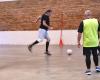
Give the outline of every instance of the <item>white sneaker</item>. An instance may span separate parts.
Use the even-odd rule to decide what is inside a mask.
[[[87,75],[91,75],[91,73],[92,75],[91,70],[86,70],[85,74]]]

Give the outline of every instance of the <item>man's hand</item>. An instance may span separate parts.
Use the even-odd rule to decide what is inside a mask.
[[[77,47],[80,48],[81,46],[80,42],[79,44],[78,42]]]
[[[78,48],[82,47],[81,46],[80,42],[82,34],[83,33],[79,33],[78,31],[77,43]]]

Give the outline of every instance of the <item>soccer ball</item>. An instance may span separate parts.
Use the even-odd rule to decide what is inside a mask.
[[[72,49],[67,49],[67,53],[70,57],[72,54]]]

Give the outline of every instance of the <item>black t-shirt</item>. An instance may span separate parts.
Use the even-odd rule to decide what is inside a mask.
[[[79,26],[78,31],[80,33],[84,32],[83,31],[83,27],[84,27],[83,21],[82,21]],[[99,24],[98,31],[100,31],[100,22],[98,21]]]
[[[50,20],[48,15],[43,14],[41,18],[41,22],[40,27],[42,29],[48,30],[48,27],[43,25],[43,21],[45,21],[47,25],[50,25]]]

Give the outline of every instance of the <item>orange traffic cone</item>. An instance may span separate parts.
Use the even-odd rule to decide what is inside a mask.
[[[60,39],[59,44],[60,48],[64,47],[63,46],[62,34],[62,30],[61,29]]]

